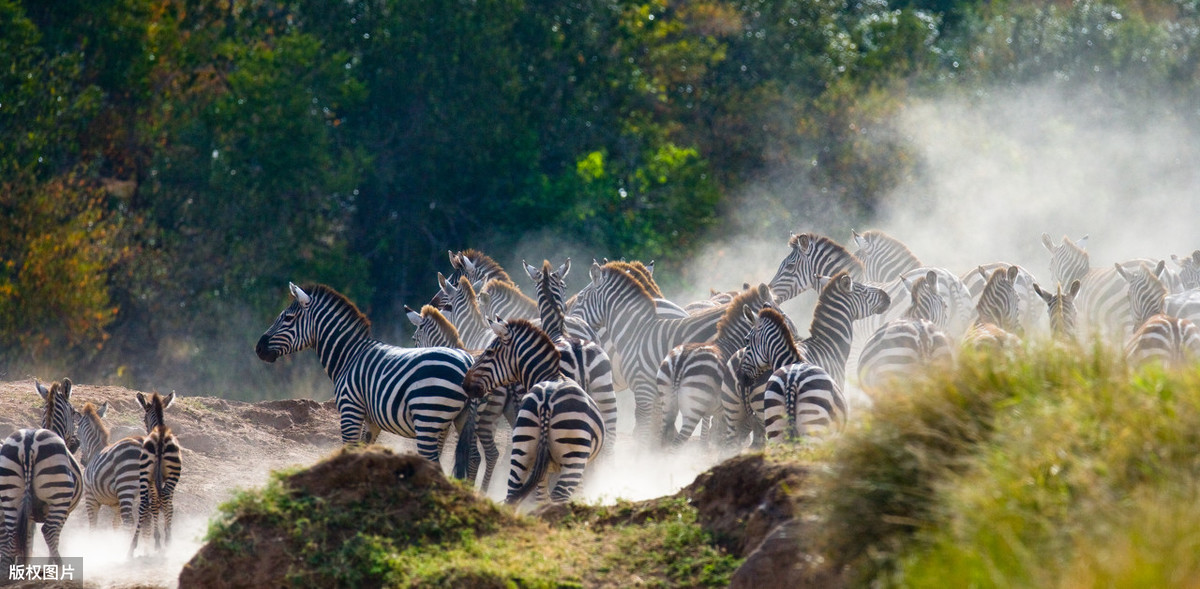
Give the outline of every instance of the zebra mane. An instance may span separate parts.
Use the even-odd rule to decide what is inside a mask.
[[[52,429],[52,423],[53,417],[56,411],[57,404],[61,390],[60,382],[52,382],[49,392],[45,399],[45,404],[43,410],[41,428],[46,429]]]
[[[654,280],[651,272],[646,265],[639,261],[628,262],[622,261],[611,261],[604,264],[602,268],[616,268],[626,273],[643,287],[647,292],[651,298],[657,297],[662,298],[663,294]]]
[[[469,278],[464,275],[459,277],[458,289],[465,293],[465,298],[471,309],[466,310],[469,314],[476,315],[483,314],[479,308],[478,296],[473,287]]]
[[[760,283],[758,287],[748,288],[735,295],[725,308],[724,315],[717,321],[717,339],[721,339],[729,328],[744,317],[742,307],[748,305],[754,310],[762,307],[763,303],[771,301],[770,289],[764,284]]]
[[[462,349],[466,348],[457,329],[441,312],[439,309],[431,305],[424,305],[421,310],[421,317],[430,319],[436,324],[441,332],[453,346]]]
[[[635,292],[640,293],[639,299],[644,299],[645,303],[654,306],[653,296],[649,289],[637,277],[616,264],[627,264],[623,262],[610,262],[601,267],[603,274],[610,280],[616,281],[622,286],[626,285]]]
[[[489,278],[511,283],[513,282],[511,278],[498,262],[481,251],[473,249],[469,249],[459,252],[461,256],[470,259],[473,265],[477,267],[481,276],[485,276]]]
[[[806,356],[801,353],[797,345],[784,315],[778,310],[771,306],[763,306],[759,311],[759,321],[769,321],[781,336],[784,343],[795,356],[802,359]]]
[[[854,276],[862,276],[865,270],[862,261],[855,255],[838,242],[830,237],[810,232],[803,234],[793,234],[789,240],[789,246],[795,249],[801,245],[801,239],[808,239],[808,249],[818,248],[832,252],[831,257],[836,259],[832,266],[847,269]]]
[[[306,284],[300,288],[311,296],[320,293],[327,296],[329,300],[334,301],[338,304],[349,309],[351,314],[355,316],[369,335],[371,324],[369,318],[359,310],[357,306],[344,295],[329,286],[322,284]]]
[[[101,440],[105,445],[110,436],[110,432],[99,415],[96,406],[90,402],[86,402],[79,412],[83,420],[89,423],[100,435]]]
[[[541,269],[541,277],[540,292],[551,293],[551,288],[550,277],[554,270],[551,266],[549,260],[544,260]]]
[[[518,333],[529,333],[542,344],[558,353],[553,341],[545,331],[529,320],[520,318],[514,318],[505,321],[509,330]],[[495,341],[499,341],[498,337]]]
[[[901,252],[910,256],[915,260],[919,260],[915,254],[900,240],[880,230],[871,229],[860,234],[861,237],[876,240],[882,244],[886,244],[888,248]]]
[[[166,429],[164,418],[164,410],[162,398],[158,392],[153,392],[150,398],[150,406],[149,410],[157,421],[159,425],[158,428]]]
[[[536,306],[536,302],[529,296],[524,294],[516,284],[509,281],[505,281],[499,278],[493,278],[486,283],[482,290],[492,294],[496,291],[501,291],[510,297],[524,300]]]

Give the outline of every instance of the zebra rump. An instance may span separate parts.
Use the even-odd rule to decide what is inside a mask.
[[[772,374],[763,393],[763,407],[766,436],[767,440],[781,441],[788,437],[803,437],[817,433],[840,432],[846,424],[848,408],[844,396],[829,374],[822,367],[804,362],[781,367]]]
[[[565,378],[536,384],[523,398],[513,434],[511,467],[507,503],[518,504],[548,476],[552,461],[556,463],[560,472],[550,498],[554,504],[568,501],[582,478],[586,465],[600,453],[605,442],[603,419],[595,403],[575,382]]]

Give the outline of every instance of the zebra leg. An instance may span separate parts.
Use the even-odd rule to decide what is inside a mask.
[[[495,439],[496,430],[507,401],[508,392],[497,389],[488,398],[486,404],[479,414],[476,436],[483,448],[484,473],[479,488],[486,494],[490,486],[490,482],[500,455]],[[469,480],[474,481],[478,467],[478,461],[476,461],[475,467],[469,474]]]
[[[86,513],[89,524],[89,529],[94,530],[97,525],[100,505],[98,501],[90,490],[85,490],[84,500]]]
[[[641,445],[644,450],[657,445],[654,438],[656,414],[660,413],[660,408],[658,392],[655,383],[638,382],[633,386],[635,406],[635,437]]]
[[[42,533],[48,549],[51,558],[54,564],[61,565],[62,561],[58,548],[61,529],[69,513],[66,505],[58,505],[52,507],[43,524],[42,529]]]
[[[164,522],[164,545],[169,547],[171,540],[171,533],[173,518],[173,493],[164,492],[164,497],[162,501],[162,510],[161,515]]]
[[[138,489],[134,487],[120,494],[118,500],[118,505],[114,510],[120,513],[114,513],[114,529],[117,525],[118,517],[121,525],[128,529],[137,527],[134,519],[135,509],[139,499]]]

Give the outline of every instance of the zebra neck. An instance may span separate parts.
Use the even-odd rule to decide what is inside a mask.
[[[541,327],[552,340],[558,340],[563,336],[565,329],[565,313],[561,302],[545,301],[539,300],[539,307],[541,322]]]
[[[803,358],[794,351],[792,347],[786,346],[782,346],[777,351],[772,362],[772,369],[777,370],[782,367],[797,363],[802,362]]]
[[[512,295],[497,288],[492,294],[492,307],[495,314],[506,320],[515,318],[530,319],[539,316],[539,310],[536,303],[527,297]]]
[[[853,326],[846,316],[835,312],[824,312],[819,307],[815,313],[809,336],[803,343],[809,354],[808,361],[822,367],[840,387],[844,385],[845,365],[849,356],[853,334]]]
[[[344,371],[356,351],[367,347],[375,341],[368,337],[367,328],[360,323],[356,322],[354,324],[330,326],[318,333],[314,346],[323,367],[330,378],[334,380]]]
[[[530,355],[538,361],[525,360],[520,367],[521,379],[526,391],[530,391],[537,383],[560,379],[562,374],[557,354],[552,354],[544,352]],[[554,358],[554,361],[546,361],[547,358]],[[550,350],[556,352],[558,350]]]

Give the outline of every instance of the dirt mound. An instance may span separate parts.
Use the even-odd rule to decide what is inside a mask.
[[[446,480],[439,467],[413,454],[397,454],[386,448],[371,447],[364,449],[341,449],[311,468],[277,478],[260,496],[235,504],[233,518],[217,524],[218,532],[184,568],[179,579],[180,587],[257,587],[296,584],[327,586],[347,584],[380,585],[383,579],[373,578],[368,556],[375,545],[385,542],[391,550],[418,544],[436,544],[458,538],[462,533],[484,534],[516,521],[511,514],[459,484]]]

